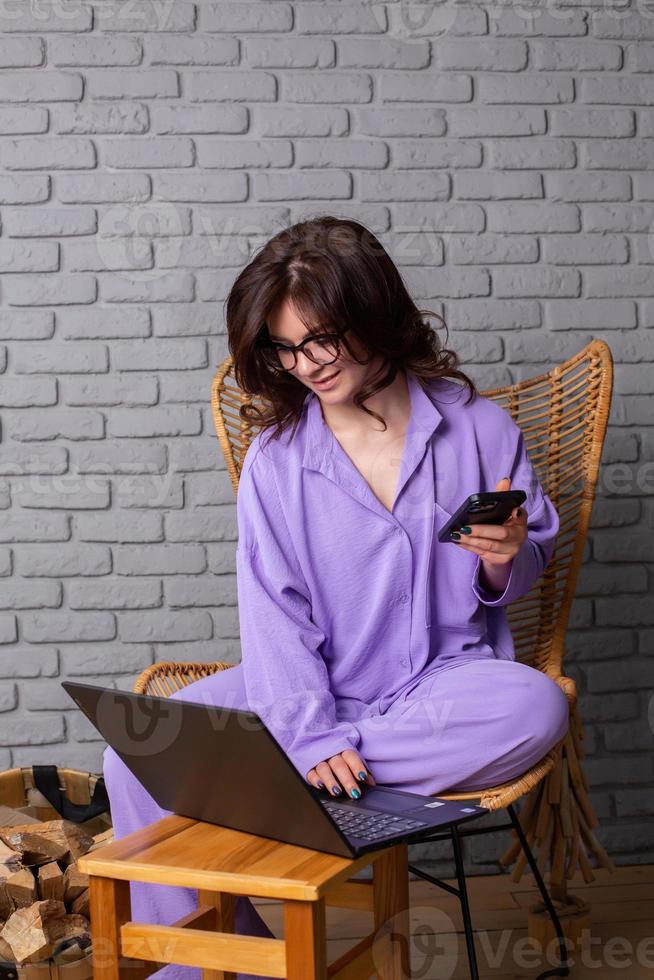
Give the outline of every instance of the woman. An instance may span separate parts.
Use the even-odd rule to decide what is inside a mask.
[[[242,663],[191,685],[172,696],[256,710],[304,779],[316,786],[365,800],[365,785],[378,783],[425,794],[482,789],[520,776],[564,735],[568,722],[567,700],[555,681],[516,659],[504,606],[529,591],[550,560],[559,524],[556,510],[539,485],[520,430],[503,408],[481,395],[457,365],[456,355],[442,346],[410,298],[395,265],[376,238],[355,221],[326,217],[298,224],[273,237],[238,276],[227,302],[227,326],[236,379],[243,391],[264,397],[264,407],[243,406],[243,419],[261,426],[243,460],[237,497],[237,576]],[[117,837],[165,815],[110,749],[105,750],[105,772]],[[476,525],[441,543],[437,532],[471,492],[524,488],[527,500],[502,526]],[[134,920],[170,923],[196,906],[193,890],[132,884]],[[272,936],[246,897],[237,900],[237,931]],[[200,971],[170,966],[155,975],[196,980]]]

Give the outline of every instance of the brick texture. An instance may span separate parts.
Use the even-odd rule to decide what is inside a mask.
[[[130,688],[138,672],[158,659],[240,659],[235,581],[236,505],[207,404],[213,371],[227,353],[222,304],[237,271],[259,245],[285,224],[320,212],[354,216],[380,235],[418,302],[444,313],[466,369],[484,389],[543,373],[597,336],[609,341],[615,360],[615,395],[594,512],[572,614],[566,667],[578,682],[586,729],[587,771],[604,841],[619,863],[654,861],[652,769],[654,665],[654,235],[654,20],[643,4],[521,5],[304,2],[64,1],[56,3],[2,5],[0,30],[0,765],[52,762],[99,770],[104,743],[60,691],[66,677]],[[498,842],[479,838],[468,851],[479,873],[497,869]],[[448,848],[421,847],[426,863],[448,862]]]

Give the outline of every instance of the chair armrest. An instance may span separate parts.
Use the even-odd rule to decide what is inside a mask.
[[[578,697],[576,684],[573,679],[564,675],[559,675],[549,674],[552,680],[554,680],[563,691],[568,701],[569,707],[571,710],[576,706]]]

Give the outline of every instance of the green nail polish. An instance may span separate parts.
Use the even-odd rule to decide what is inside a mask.
[[[352,788],[351,791],[351,796],[356,799],[359,799],[361,795],[360,790],[356,788]]]
[[[366,773],[364,771],[360,771],[357,776],[357,778],[361,781],[366,781],[367,779]]]
[[[462,532],[467,534],[471,533],[471,527],[467,526],[462,526],[460,529]]]
[[[460,540],[460,534],[454,531],[451,532],[451,537],[455,540]]]

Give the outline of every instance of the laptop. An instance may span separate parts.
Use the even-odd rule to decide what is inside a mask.
[[[376,785],[358,784],[362,795],[358,800],[334,797],[327,789],[318,789],[304,779],[256,712],[67,681],[62,686],[159,805],[170,812],[260,836],[350,858],[404,841],[416,841],[436,830],[472,820],[490,811],[486,808],[463,801],[451,801]]]

